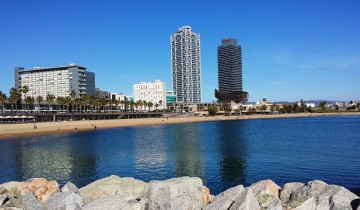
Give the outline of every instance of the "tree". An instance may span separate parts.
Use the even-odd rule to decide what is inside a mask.
[[[159,106],[163,109],[162,105],[163,101],[161,100],[159,100]]]
[[[252,114],[256,112],[256,108],[255,107],[251,107],[250,109],[249,107],[249,112]]]
[[[70,96],[68,96],[64,98],[64,100],[63,104],[66,105],[66,110],[68,114],[69,112],[69,108],[72,103],[72,100]]]
[[[209,106],[208,108],[208,112],[210,116],[215,116],[218,111],[218,110],[217,106],[211,105],[213,106]]]
[[[22,92],[24,93],[24,97],[26,100],[27,95],[26,95],[29,91],[29,87],[25,85],[24,87],[23,85]],[[27,109],[27,103],[25,99],[25,112]]]
[[[34,97],[28,96],[27,97],[25,100],[26,100],[28,105],[29,105],[29,109],[30,109],[30,105],[32,110],[35,108],[33,106],[35,101]]]
[[[72,90],[70,93],[71,101],[72,109],[72,113],[74,110],[74,100],[77,94],[76,94],[75,90]]]
[[[274,104],[272,104],[270,110],[272,111],[270,112],[278,111],[279,108],[278,105]]]
[[[149,109],[149,112],[150,110],[153,106],[154,105],[153,102],[149,101],[147,104],[147,105]]]
[[[76,111],[80,111],[81,113],[81,102],[82,104],[81,98],[75,98],[74,102],[75,108]]]
[[[5,93],[2,93],[0,90],[0,101],[2,104],[2,116],[4,113],[5,103],[7,99],[7,97]]]
[[[338,110],[340,109],[338,105],[335,105],[335,110],[339,111]]]
[[[357,108],[360,109],[360,102],[357,102],[356,105]]]
[[[262,110],[264,113],[267,109],[267,105],[263,104],[265,105],[261,105],[260,110]]]
[[[56,100],[56,101],[58,105],[59,106],[57,110],[59,111],[59,110],[61,106],[61,110],[64,110],[64,106],[63,108],[64,104],[64,97],[58,96]]]
[[[232,112],[231,105],[229,102],[223,102],[222,105],[223,109],[225,112],[226,113],[231,115],[231,110]]]
[[[120,101],[122,111],[124,111],[124,109],[125,101],[123,100]]]
[[[323,101],[322,103],[321,101],[319,107],[323,110],[327,109],[326,108],[326,103],[327,105],[326,101]]]
[[[55,99],[55,95],[49,94],[47,94],[46,99],[47,102],[49,106],[49,111],[50,109],[50,105],[52,108],[52,104]]]
[[[18,100],[21,96],[15,88],[11,88],[10,90],[10,94],[9,101],[11,104],[11,111],[13,114],[14,106],[15,104],[15,109],[17,112],[17,102]]]
[[[116,112],[118,112],[118,108],[120,101],[115,99],[114,101]]]
[[[158,109],[159,105],[157,102],[155,105],[154,104],[156,111]]]
[[[37,102],[39,107],[39,113],[41,109],[41,102],[43,101],[43,97],[39,95],[36,99]]]
[[[83,94],[81,97],[81,103],[84,107],[85,112],[87,109],[88,99],[89,101],[89,96],[87,94]]]

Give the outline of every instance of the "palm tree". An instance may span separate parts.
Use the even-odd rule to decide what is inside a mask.
[[[89,98],[89,102],[91,111],[92,113],[95,108],[96,106],[96,101],[94,96],[90,96]]]
[[[68,96],[64,98],[64,100],[63,104],[66,105],[67,109],[66,107],[67,113],[69,113],[69,108],[72,103],[72,100],[70,96]]]
[[[123,108],[125,104],[125,102],[126,101],[122,100],[120,102],[122,110],[123,112]]]
[[[81,105],[82,101],[81,103],[81,98],[76,98],[74,101],[75,109],[78,111],[80,107],[80,113],[81,111]]]
[[[89,96],[86,94],[85,94],[81,96],[81,101],[83,106],[84,104],[84,109],[86,112],[87,108],[87,104],[89,99]]]
[[[149,109],[150,112],[150,110],[153,106],[154,105],[153,102],[149,101],[147,104]]]
[[[136,101],[134,105],[135,105],[136,110],[138,111],[139,103],[139,101]]]
[[[52,108],[52,104],[55,99],[55,96],[51,94],[47,94],[46,99],[47,102],[49,106],[49,111],[50,109],[50,104]]]
[[[58,96],[56,100],[57,104],[58,104],[58,108],[57,111],[61,110],[59,109],[64,110],[64,106],[63,108],[64,104],[64,97]]]
[[[30,105],[33,105],[34,103],[34,98],[30,96],[27,96],[25,99],[25,103],[28,104],[28,109],[30,112]]]
[[[163,101],[161,100],[159,100],[159,106],[163,109],[162,105]]]
[[[29,91],[29,87],[25,85],[24,87],[23,85],[22,91],[24,94],[24,99],[26,99],[26,98],[27,96],[26,95]],[[25,101],[25,112],[27,109],[27,105],[26,100]]]
[[[75,90],[72,90],[70,93],[71,101],[72,109],[72,113],[74,110],[74,100],[76,96],[76,94]]]
[[[155,105],[154,104],[156,111],[159,106],[159,104],[157,102]]]
[[[3,116],[4,112],[5,103],[7,99],[7,97],[5,93],[2,93],[0,90],[0,101],[2,104],[2,114]]]
[[[37,102],[39,107],[39,113],[41,109],[41,102],[43,101],[43,97],[39,95],[36,99]]]
[[[118,106],[120,102],[120,101],[115,99],[114,102],[116,110],[117,113],[118,111]]]
[[[35,101],[34,97],[29,96],[24,100],[27,100],[27,104],[29,105],[29,110],[30,108],[30,104],[31,106],[32,111],[34,108],[33,106]]]
[[[11,88],[10,90],[10,94],[9,101],[11,104],[11,111],[13,114],[14,106],[15,104],[15,108],[17,112],[17,107],[16,103],[20,97],[19,95],[20,95],[16,89],[15,88]]]

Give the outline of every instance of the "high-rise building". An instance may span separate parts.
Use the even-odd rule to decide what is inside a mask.
[[[241,45],[237,44],[237,40],[232,38],[227,39],[223,39],[220,46],[218,46],[218,76],[219,90],[215,90],[215,96],[221,101],[233,101],[238,103],[242,103],[247,101],[248,97],[248,93],[243,91],[242,72],[242,58]]]
[[[68,97],[73,89],[76,93],[76,97],[80,97],[85,94],[90,96],[95,94],[95,73],[87,71],[85,67],[80,66],[73,64],[68,65],[70,66],[49,67],[49,68],[40,67],[36,67],[32,69],[26,70],[21,67],[15,67],[15,86],[18,91],[22,89],[25,86],[27,86],[29,90],[26,96],[30,96],[35,98],[41,95],[45,101],[47,94],[51,94],[57,97]],[[25,95],[26,94],[22,93],[22,99],[25,99]]]
[[[201,73],[200,50],[200,35],[196,33],[192,32],[190,26],[181,27],[177,33],[171,35],[171,53],[172,75],[173,90],[176,97],[176,103],[184,105],[192,105],[201,103],[202,98],[201,89]]]
[[[156,104],[160,105],[156,108],[162,109],[166,109],[167,106],[166,101],[166,85],[165,83],[160,81],[161,80],[156,80],[153,82],[142,82],[139,84],[134,84],[133,87],[133,92],[134,102],[141,100],[141,101],[152,102],[154,106]]]

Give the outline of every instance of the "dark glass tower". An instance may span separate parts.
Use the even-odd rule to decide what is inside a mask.
[[[242,103],[247,101],[248,96],[248,92],[243,92],[242,73],[242,59],[241,46],[237,44],[237,40],[232,38],[227,39],[223,39],[220,46],[218,46],[218,74],[219,90],[215,90],[215,96],[221,101],[233,101],[238,103]]]

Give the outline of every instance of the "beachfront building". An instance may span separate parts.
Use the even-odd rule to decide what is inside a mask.
[[[219,90],[215,90],[215,96],[220,102],[225,101],[229,102],[233,101],[237,103],[243,103],[247,101],[248,97],[248,93],[243,91],[242,70],[242,54],[241,47],[234,38],[230,38],[226,39],[223,39],[220,46],[218,46],[218,76]]]
[[[52,94],[56,97],[68,97],[73,89],[76,93],[76,97],[80,97],[85,94],[90,95],[90,96],[95,94],[95,73],[87,71],[85,67],[74,64],[71,64],[67,66],[49,67],[35,67],[35,68],[26,70],[22,67],[15,67],[15,88],[19,91],[25,86],[27,86],[29,90],[26,95],[26,96],[30,96],[35,98],[39,96],[43,97],[45,99],[48,94]],[[22,95],[22,99],[25,99],[25,95],[23,92]]]
[[[176,95],[176,100],[177,104],[186,105],[193,105],[201,103],[202,98],[201,89],[201,76],[200,53],[200,35],[196,33],[192,32],[190,26],[181,27],[177,33],[171,35],[171,53],[172,75],[172,82],[174,94]]]
[[[141,101],[152,102],[154,106],[158,103],[158,109],[166,109],[167,106],[166,101],[166,85],[165,83],[160,81],[161,80],[156,80],[153,82],[142,82],[139,84],[134,84],[133,87],[133,92],[134,102],[137,102],[141,100]]]

